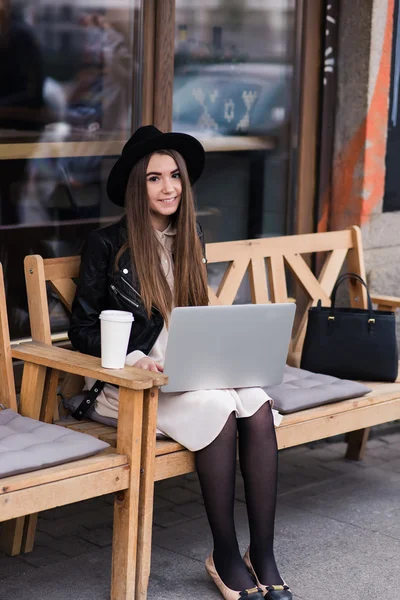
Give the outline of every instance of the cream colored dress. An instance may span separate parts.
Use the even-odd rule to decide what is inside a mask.
[[[243,388],[241,389],[204,390],[181,393],[165,393],[160,390],[159,399],[157,425],[158,431],[180,443],[191,451],[197,451],[207,446],[216,438],[223,428],[230,414],[234,412],[238,418],[249,417],[256,413],[264,403],[271,400],[264,390],[260,388]],[[169,226],[164,232],[156,232],[160,242],[160,256],[166,277],[171,288],[173,287],[173,274],[172,247],[175,231]],[[100,415],[114,418],[118,418],[118,389],[106,384],[97,399],[95,409]],[[148,356],[163,365],[168,336],[168,331],[165,325]],[[126,356],[126,365],[133,365],[141,358],[146,355],[140,351],[134,351]],[[282,417],[277,411],[273,410],[274,421],[276,426],[280,423]],[[88,388],[94,384],[94,380],[87,378],[86,383]]]

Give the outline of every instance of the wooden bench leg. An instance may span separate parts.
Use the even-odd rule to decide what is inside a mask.
[[[116,494],[114,509],[111,591],[111,600],[134,600],[135,592],[138,522],[141,451],[142,421],[143,411],[143,392],[120,388],[119,399],[119,416],[117,440],[117,451],[128,456],[131,472],[129,489],[123,491]]]
[[[24,530],[23,534],[22,547],[22,553],[28,553],[32,552],[34,545],[36,533],[37,524],[38,520],[38,513],[29,515],[25,519]]]
[[[347,437],[347,442],[348,444],[346,453],[345,458],[351,460],[359,461],[363,459],[369,435],[370,428],[366,428],[350,432]]]
[[[156,431],[158,400],[158,388],[154,388],[146,391],[144,401],[141,471],[139,505],[139,524],[137,558],[136,585],[136,600],[146,600],[150,573],[153,517],[154,491],[155,465],[156,443]]]
[[[0,550],[10,556],[20,555],[23,537],[25,517],[21,517],[0,523]]]

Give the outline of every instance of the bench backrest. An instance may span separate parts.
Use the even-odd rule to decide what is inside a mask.
[[[13,371],[7,312],[5,291],[2,264],[0,262],[0,403],[7,408],[11,408],[16,411],[17,409],[15,386]]]
[[[217,290],[209,289],[210,304],[233,304],[246,272],[248,274],[252,303],[285,302],[290,301],[288,290],[288,277],[291,272],[292,280],[305,291],[306,302],[302,302],[297,319],[297,324],[292,343],[292,352],[298,354],[301,350],[305,332],[308,308],[320,299],[325,306],[329,304],[333,287],[346,259],[347,270],[358,273],[365,279],[365,271],[362,246],[361,233],[357,226],[343,231],[207,244],[207,255],[208,263],[227,263],[227,267]],[[79,276],[80,257],[73,257],[43,260],[39,255],[32,255],[25,258],[25,272],[27,287],[32,338],[36,341],[51,343],[51,332],[46,287],[46,281],[50,284],[66,308],[70,311],[76,288],[73,279]],[[352,306],[366,308],[366,296],[364,288],[358,284],[351,284],[350,289],[350,299]],[[325,259],[317,279],[306,261],[312,253],[318,253]]]

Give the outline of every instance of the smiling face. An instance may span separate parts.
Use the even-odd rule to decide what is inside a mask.
[[[154,153],[151,157],[147,167],[146,176],[146,182],[147,192],[153,227],[161,231],[165,230],[168,226],[171,217],[177,210],[181,202],[182,186],[180,173],[177,165],[172,156],[165,154]]]

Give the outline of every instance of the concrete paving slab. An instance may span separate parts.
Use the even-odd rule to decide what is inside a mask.
[[[7,600],[11,599],[20,600],[109,600],[110,588],[111,548],[99,549],[83,557],[71,558],[56,564],[46,566],[29,573],[23,577],[15,578],[11,577],[2,582],[0,589],[0,600]]]
[[[374,467],[366,470],[360,470],[351,476],[343,477],[333,485],[321,483],[317,486],[285,495],[282,501],[313,514],[351,524],[364,529],[376,532],[400,539],[400,474]]]
[[[343,598],[354,600],[366,600],[382,596],[383,591],[390,590],[392,600],[400,588],[400,468],[396,454],[399,443],[395,433],[388,443],[383,436],[367,451],[366,460],[356,463],[343,460],[344,442],[330,444],[322,442],[310,447],[292,448],[280,454],[280,494],[278,500],[275,550],[281,573],[293,588],[295,600],[315,600]],[[109,600],[112,530],[110,526],[112,496],[46,513],[40,520],[41,532],[38,537],[38,544],[32,554],[14,558],[0,556],[0,600]],[[201,501],[196,474],[156,483],[156,516],[166,510],[175,517],[161,527],[154,526],[152,570],[148,600],[216,600],[221,598],[204,571],[204,561],[212,546],[211,536]],[[244,553],[249,541],[242,480],[238,478],[236,521],[240,547]],[[298,474],[295,479],[289,477],[293,473]]]

